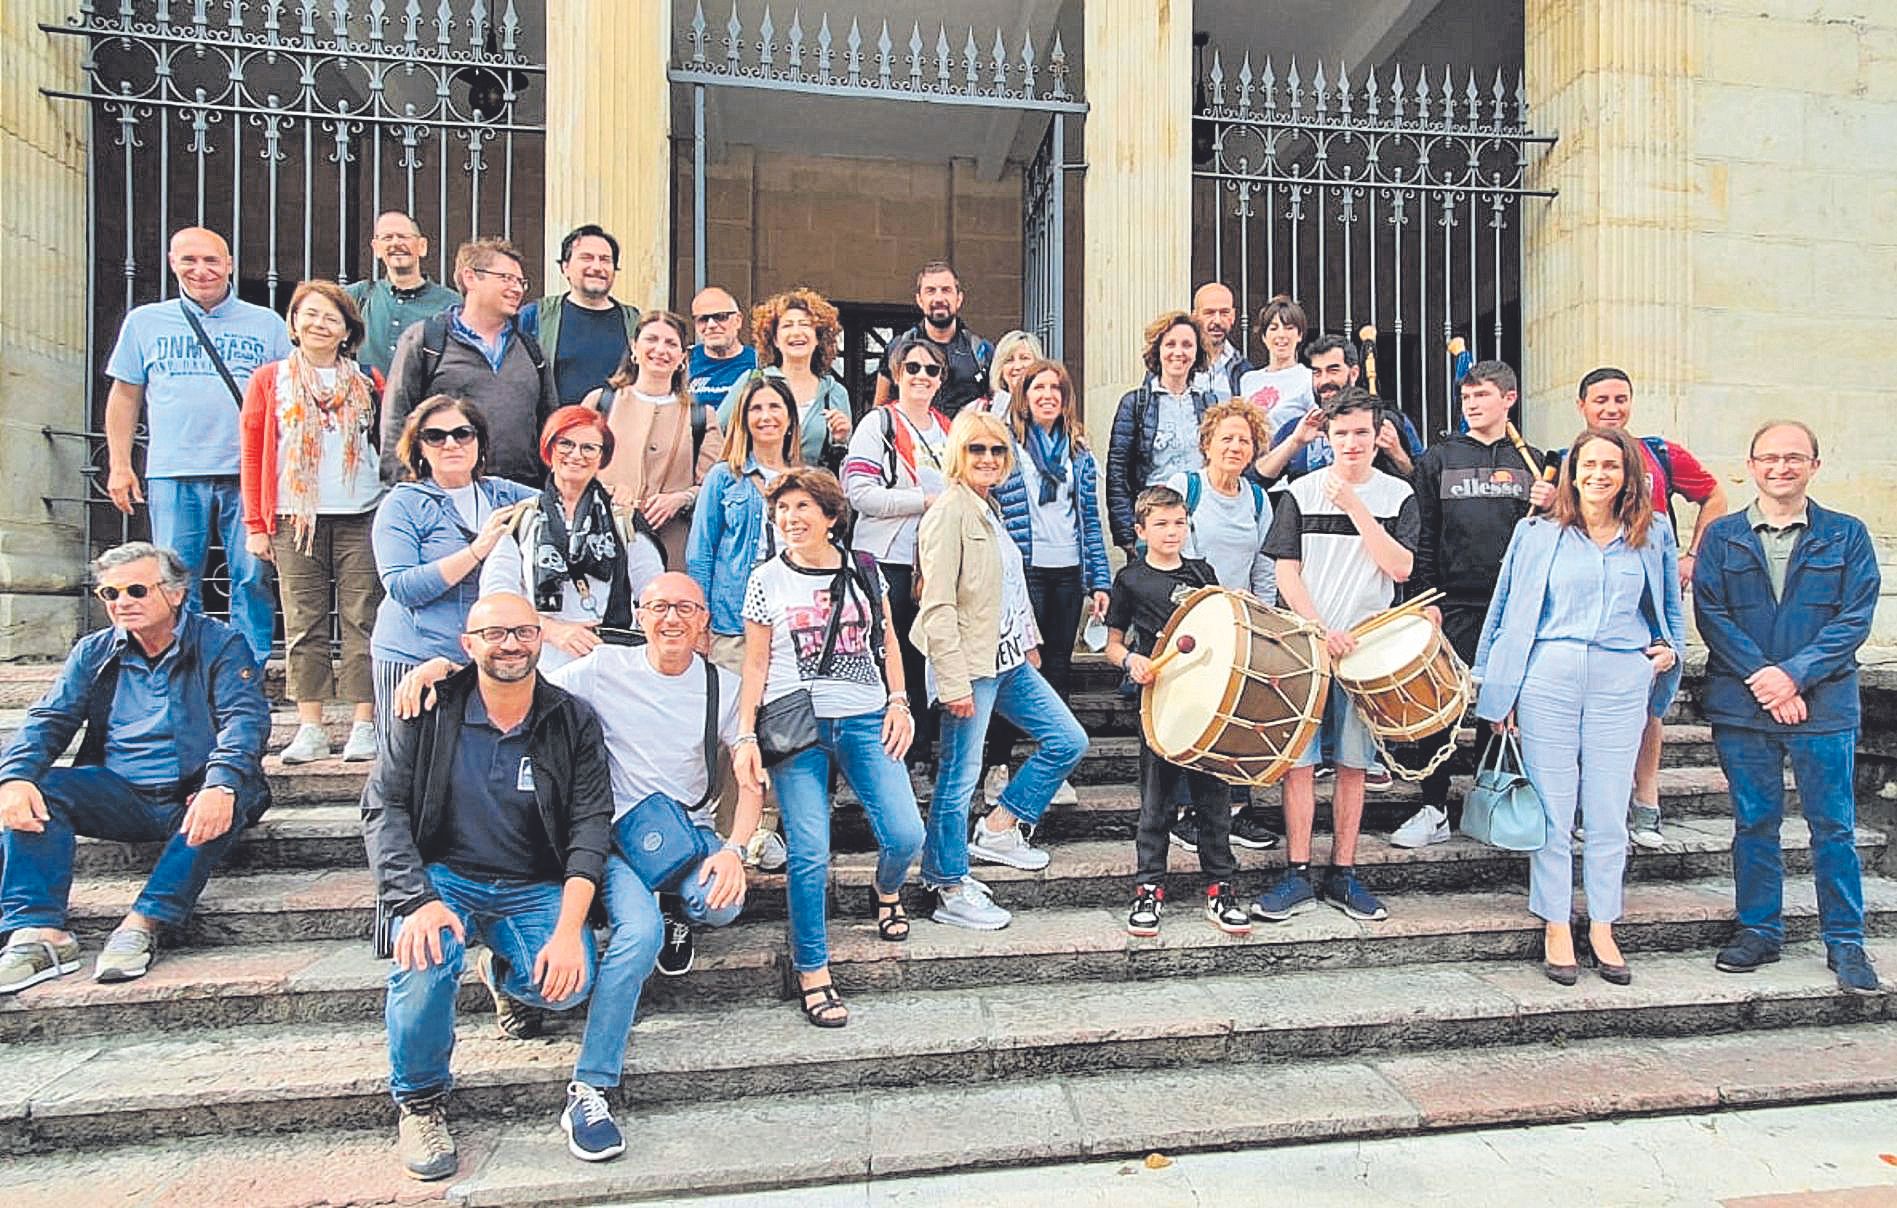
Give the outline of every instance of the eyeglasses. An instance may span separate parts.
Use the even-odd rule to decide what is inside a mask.
[[[1767,469],[1782,467],[1793,470],[1801,470],[1809,466],[1815,459],[1807,455],[1799,454],[1787,454],[1783,455],[1767,454],[1754,456],[1750,458],[1753,463]]]
[[[932,362],[920,361],[905,361],[900,367],[903,373],[907,375],[921,374],[933,379],[940,376],[942,372],[942,367]]]
[[[407,233],[389,233],[375,236],[372,242],[384,245],[400,242],[405,242],[417,239],[421,237],[419,232],[411,232]]]
[[[122,595],[135,600],[142,600],[158,588],[159,584],[135,583],[122,588],[112,585],[103,585],[95,588],[94,593],[99,600],[106,603],[114,602]]]
[[[480,268],[476,268],[472,270],[476,275],[494,277],[515,285],[524,290],[528,288],[530,283],[527,278],[514,274],[499,271]]]
[[[420,429],[419,436],[423,444],[430,447],[440,447],[451,442],[460,445],[472,444],[478,437],[478,431],[471,425],[463,425],[452,429],[426,428]]]
[[[1004,444],[982,444],[970,443],[965,447],[968,454],[971,458],[989,457],[1002,458],[1008,453],[1008,447]]]
[[[708,611],[705,606],[694,601],[671,601],[661,600],[639,605],[639,611],[657,618],[672,614],[683,620],[689,621]]]
[[[578,442],[568,438],[562,437],[556,439],[554,443],[555,451],[562,454],[570,454],[577,453],[584,457],[590,458],[600,455],[603,450],[603,444],[594,442]]]
[[[694,325],[702,326],[715,324],[720,325],[730,322],[737,317],[738,312],[734,310],[719,311],[693,315]]]
[[[542,633],[542,625],[529,623],[510,627],[502,626],[488,626],[466,631],[468,635],[477,637],[490,644],[498,644],[511,637],[523,645],[532,643],[538,640]]]

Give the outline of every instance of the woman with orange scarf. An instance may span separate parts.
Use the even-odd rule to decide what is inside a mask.
[[[364,325],[354,301],[334,282],[313,280],[300,284],[290,300],[289,326],[293,350],[287,359],[260,367],[251,377],[241,417],[241,487],[250,553],[277,566],[284,623],[289,694],[297,706],[300,727],[281,755],[286,764],[305,763],[331,755],[322,709],[333,695],[353,703],[353,723],[342,752],[345,761],[370,761],[376,754],[369,641],[382,591],[371,546],[372,519],[382,493],[375,442],[383,383],[379,374],[360,368],[348,354],[363,340]],[[333,583],[342,639],[340,674],[331,666],[329,607]]]

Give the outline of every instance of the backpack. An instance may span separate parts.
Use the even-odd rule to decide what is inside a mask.
[[[445,311],[423,321],[420,348],[421,359],[419,368],[421,372],[419,396],[424,398],[429,395],[448,341],[451,321],[449,314]],[[537,374],[544,376],[547,369],[547,361],[539,343],[516,323],[513,333],[527,352]]]
[[[695,469],[702,444],[708,429],[708,406],[699,404],[694,395],[691,404],[690,420],[692,428],[692,464]],[[610,385],[602,387],[597,409],[600,418],[604,420],[609,416],[617,393],[617,388]],[[685,393],[690,396],[689,388]]]
[[[1673,479],[1670,450],[1666,438],[1659,436],[1646,436],[1638,439],[1650,453],[1659,469],[1663,497],[1666,501],[1666,512],[1669,523],[1673,525],[1677,534],[1677,523],[1672,502],[1675,493]],[[1565,450],[1553,452],[1549,463],[1558,467],[1564,463],[1566,455]]]
[[[1203,475],[1198,472],[1189,472],[1186,477],[1186,507],[1189,519],[1195,512],[1203,496]],[[1263,518],[1266,506],[1266,495],[1263,486],[1254,479],[1242,476],[1241,480],[1251,488],[1255,524]]]

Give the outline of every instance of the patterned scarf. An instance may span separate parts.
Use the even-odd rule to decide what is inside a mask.
[[[1030,419],[1027,425],[1026,440],[1027,448],[1039,476],[1039,502],[1044,505],[1051,504],[1057,499],[1060,487],[1066,481],[1068,472],[1068,439],[1063,420],[1057,420],[1051,433]]]
[[[323,434],[326,429],[340,431],[343,437],[342,482],[352,485],[363,468],[361,448],[377,418],[371,379],[350,358],[338,358],[334,383],[326,388],[300,349],[293,349],[279,369],[276,380],[279,405],[278,423],[286,450],[281,472],[282,499],[279,506],[291,519],[294,544],[306,554],[313,551],[316,510],[319,503]]]
[[[572,527],[568,529],[562,500],[550,474],[540,501],[542,520],[533,556],[535,607],[546,614],[561,611],[565,584],[583,577],[607,581],[611,586],[600,622],[609,628],[626,629],[632,628],[632,605],[626,551],[613,520],[611,498],[596,478],[587,484],[576,507]]]

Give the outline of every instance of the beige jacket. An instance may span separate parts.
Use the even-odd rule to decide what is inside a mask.
[[[684,394],[687,405],[670,404],[662,408],[638,397],[629,387],[617,391],[607,421],[617,443],[613,460],[598,473],[599,481],[612,492],[616,501],[645,500],[656,494],[686,491],[694,501],[657,529],[669,569],[683,570],[685,546],[700,482],[723,455],[723,435],[712,411],[696,459],[691,454],[691,394]]]
[[[972,680],[995,675],[1003,584],[1001,536],[987,518],[995,505],[961,482],[952,482],[922,517],[918,535],[916,570],[923,582],[918,614],[909,637],[935,670],[938,700],[959,700],[972,694]]]

